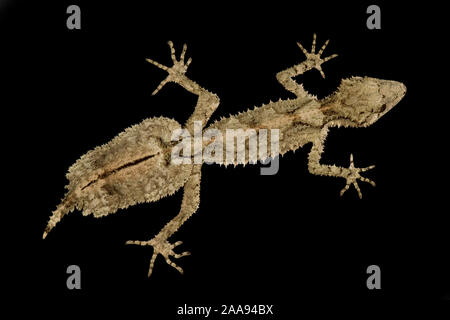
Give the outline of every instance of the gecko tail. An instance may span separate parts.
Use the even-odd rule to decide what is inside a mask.
[[[62,200],[61,202],[53,212],[53,213],[49,220],[42,237],[44,239],[46,238],[48,234],[64,216],[74,210],[75,206],[75,202],[72,195],[71,194],[67,194]]]

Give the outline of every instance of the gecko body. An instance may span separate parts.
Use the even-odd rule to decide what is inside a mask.
[[[312,147],[308,157],[308,169],[312,174],[346,178],[346,185],[341,191],[341,196],[352,184],[362,198],[358,183],[358,179],[375,185],[375,183],[359,174],[375,167],[355,168],[351,154],[349,168],[320,164],[324,142],[330,128],[338,126],[351,127],[365,127],[371,125],[395,106],[405,94],[406,88],[401,82],[365,77],[355,77],[344,79],[334,93],[322,100],[311,95],[292,78],[316,68],[324,78],[321,64],[337,56],[321,57],[328,41],[315,53],[316,36],[314,35],[311,52],[306,51],[301,44],[297,43],[306,57],[305,61],[278,73],[276,78],[286,89],[294,94],[296,98],[274,102],[216,121],[206,128],[204,127],[219,104],[219,98],[188,78],[185,74],[192,60],[185,62],[186,44],[179,59],[176,58],[173,43],[169,42],[173,64],[170,68],[152,60],[147,61],[166,71],[168,75],[152,94],[156,94],[167,82],[174,82],[199,97],[193,113],[183,126],[174,120],[162,117],[147,119],[121,133],[108,143],[89,151],[70,167],[67,176],[69,182],[66,195],[51,216],[42,238],[68,213],[76,209],[87,215],[92,214],[96,217],[104,216],[138,203],[157,201],[176,192],[179,188],[185,188],[179,214],[165,225],[155,237],[148,241],[127,241],[127,244],[150,246],[154,249],[148,274],[151,275],[156,257],[161,254],[169,264],[182,273],[182,269],[169,259],[176,259],[191,254],[187,251],[179,254],[172,250],[182,242],[171,243],[167,241],[198,208],[200,200],[201,163],[175,164],[170,159],[171,151],[175,145],[171,138],[173,132],[184,128],[193,134],[195,121],[201,122],[204,129],[216,129],[226,136],[228,129],[279,129],[279,153],[283,154],[311,143]],[[269,150],[268,157],[277,156]],[[224,164],[224,159],[216,162]]]

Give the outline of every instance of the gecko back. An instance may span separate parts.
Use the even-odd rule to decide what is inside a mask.
[[[139,203],[156,201],[165,196],[170,195],[184,185],[191,171],[191,165],[174,165],[170,164],[171,136],[173,130],[179,129],[180,125],[174,120],[161,117],[147,119],[136,125],[128,128],[109,142],[86,153],[70,167],[66,176],[69,181],[67,194],[54,212],[46,229],[47,234],[63,216],[75,209],[82,211],[84,215],[92,214],[97,217],[116,212],[120,208],[124,208]]]

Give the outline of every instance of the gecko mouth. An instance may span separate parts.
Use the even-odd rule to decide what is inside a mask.
[[[132,161],[113,169],[106,171],[100,175],[95,179],[91,181],[83,187],[82,186],[81,191],[98,181],[106,178],[124,169],[139,165],[141,163],[154,157],[159,154],[159,153],[151,155],[147,156],[146,156]]]

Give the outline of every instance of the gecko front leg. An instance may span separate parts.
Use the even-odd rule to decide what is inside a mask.
[[[373,186],[375,186],[375,182],[360,175],[360,173],[367,171],[374,168],[374,165],[363,168],[355,168],[353,160],[353,154],[350,155],[350,166],[347,168],[320,164],[321,156],[323,152],[323,144],[328,133],[328,129],[326,126],[320,133],[320,135],[313,141],[313,145],[308,157],[308,168],[310,173],[317,175],[340,177],[346,178],[346,184],[340,193],[341,197],[349,188],[352,184],[357,191],[360,199],[362,198],[362,194],[358,185],[358,180],[360,180],[369,183]]]
[[[183,242],[179,241],[174,244],[168,243],[168,238],[177,231],[184,222],[198,209],[200,201],[201,165],[194,165],[190,176],[184,187],[183,198],[179,214],[175,217],[150,241],[127,241],[126,244],[132,244],[144,246],[152,246],[154,250],[150,263],[148,278],[151,275],[156,257],[160,254],[165,258],[166,262],[181,273],[183,273],[183,269],[170,260],[170,257],[177,259],[191,254],[189,252],[185,252],[178,254],[172,250]]]
[[[287,90],[295,94],[299,98],[312,98],[312,96],[304,89],[302,85],[297,83],[293,78],[306,72],[312,69],[316,69],[319,71],[323,78],[325,78],[325,74],[322,70],[321,65],[326,62],[338,56],[334,54],[325,58],[321,58],[322,54],[329,42],[328,39],[321,48],[318,53],[315,53],[316,39],[316,33],[313,36],[313,42],[311,52],[307,52],[298,41],[297,44],[305,55],[306,59],[305,61],[292,67],[280,72],[276,75],[277,79],[283,86]]]

